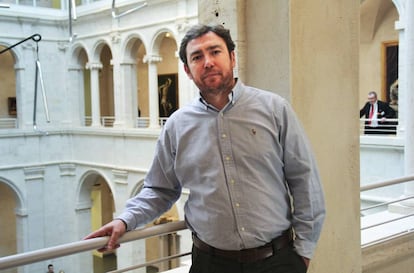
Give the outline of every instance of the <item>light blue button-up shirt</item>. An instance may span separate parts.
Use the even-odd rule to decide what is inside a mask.
[[[185,208],[185,216],[189,227],[203,241],[217,248],[229,250],[236,250],[264,245],[292,226],[296,233],[295,248],[300,255],[311,258],[322,228],[325,212],[323,193],[316,165],[307,139],[299,122],[287,101],[276,94],[246,86],[238,80],[229,98],[229,103],[220,111],[209,105],[201,98],[175,112],[168,120],[163,129],[158,141],[154,160],[144,183],[144,187],[138,195],[127,202],[126,210],[118,217],[127,223],[128,231],[154,219],[170,208],[179,197],[182,188],[187,188],[190,192]]]

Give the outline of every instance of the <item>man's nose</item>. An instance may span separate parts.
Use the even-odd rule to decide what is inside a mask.
[[[205,68],[209,68],[213,66],[214,65],[214,61],[212,57],[210,56],[205,56],[204,62],[204,66]]]

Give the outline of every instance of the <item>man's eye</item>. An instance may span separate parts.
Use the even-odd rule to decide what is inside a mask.
[[[201,56],[197,55],[198,56],[193,56],[191,60],[193,61],[197,61],[201,59]]]

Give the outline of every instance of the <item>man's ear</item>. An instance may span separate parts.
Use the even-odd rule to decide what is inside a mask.
[[[230,57],[233,69],[236,65],[236,59],[235,52],[234,50],[230,52]]]
[[[188,66],[189,65],[184,64],[184,69],[186,73],[190,80],[191,79],[192,81],[193,78],[190,70]]]

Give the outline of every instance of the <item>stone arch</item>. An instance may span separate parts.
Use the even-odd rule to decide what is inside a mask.
[[[102,178],[106,183],[107,181],[109,189],[113,192],[113,190],[112,185],[108,182],[110,181],[106,176],[105,174],[99,171],[95,170],[88,170],[84,172],[79,181],[78,189],[77,190],[76,195],[78,198],[78,204],[86,203],[90,203],[90,192],[95,184],[99,183],[99,179]]]
[[[0,184],[3,184],[7,186],[12,192],[14,199],[15,197],[16,202],[15,211],[19,213],[20,214],[24,213],[25,210],[26,212],[26,205],[24,201],[23,194],[18,187],[16,187],[14,183],[7,179],[3,177],[0,177]]]
[[[112,49],[111,44],[108,40],[104,39],[100,39],[96,41],[90,53],[90,62],[100,62],[100,59],[102,51],[104,47],[108,47],[111,53],[113,52],[113,47]]]
[[[176,42],[177,48],[178,46],[178,42],[177,44],[175,36],[176,37],[175,33],[172,29],[166,28],[161,28],[163,29],[159,29],[154,35],[153,39],[151,43],[151,50],[153,54],[159,54],[160,48],[163,40],[166,35],[169,34],[171,39],[172,39]]]
[[[361,33],[360,35],[361,39],[365,39],[361,42],[366,42],[371,40],[374,36],[384,17],[388,11],[392,8],[396,8],[392,0],[383,1],[371,0],[366,0],[361,3],[360,10],[360,16],[361,20],[360,25]]]
[[[105,39],[99,39],[94,45],[91,53],[91,57],[88,64],[88,68],[91,69],[91,89],[92,97],[91,95],[92,109],[92,126],[99,126],[112,127],[115,122],[115,105],[114,82],[114,73],[112,64],[113,50],[110,43]]]
[[[3,177],[0,177],[0,197],[2,208],[0,211],[0,228],[2,232],[0,234],[0,240],[3,246],[0,250],[0,257],[11,255],[17,253],[21,250],[25,236],[23,232],[24,228],[17,228],[25,223],[21,221],[21,216],[26,216],[26,212],[23,195],[19,188],[9,180]]]
[[[88,234],[92,231],[97,229],[113,219],[113,214],[115,210],[115,204],[113,194],[113,189],[109,179],[105,175],[104,173],[94,170],[87,170],[81,177],[77,191],[77,216],[79,225],[79,229],[82,234]],[[107,272],[112,268],[116,268],[116,258],[115,253],[112,253],[105,255],[96,251],[93,254],[93,270]]]
[[[143,38],[141,35],[131,34],[126,39],[125,45],[123,47],[122,53],[123,53],[121,65],[124,77],[122,80],[124,84],[124,88],[125,92],[129,92],[127,96],[130,96],[132,101],[133,117],[147,117],[149,116],[148,69],[148,65],[144,62],[144,58],[147,53],[147,46]],[[138,127],[148,127],[147,120],[140,118],[138,121]]]
[[[125,44],[122,48],[123,55],[122,58],[122,62],[126,62],[135,61],[136,57],[137,57],[136,54],[135,54],[139,47],[143,46],[145,50],[148,48],[145,41],[144,37],[141,36],[143,35],[133,33],[129,35],[128,35],[125,40]]]
[[[16,95],[21,93],[18,92],[19,84],[17,83],[18,75],[19,71],[17,63],[19,60],[18,55],[15,49],[11,49],[4,52],[0,55],[0,81],[2,84],[2,91],[0,94],[0,117],[5,118],[4,122],[1,122],[0,127],[11,128],[15,128],[18,122],[12,122],[18,119],[20,110],[23,108],[17,107],[17,103],[20,102],[20,95],[18,96]],[[10,45],[0,42],[0,50],[3,50],[9,47]]]
[[[73,104],[72,104],[75,108],[72,114],[72,119],[74,124],[79,125],[90,125],[90,119],[86,118],[91,116],[91,92],[90,75],[89,70],[86,69],[88,62],[90,59],[90,54],[86,46],[82,42],[77,42],[72,46],[71,50],[68,71],[68,76],[70,80],[68,82],[69,86],[69,90],[73,90],[76,92],[71,92],[70,98],[73,99]]]
[[[400,18],[404,18],[405,13],[404,12],[404,8],[403,10],[401,0],[392,0],[392,1],[396,8],[398,13],[400,16]]]

